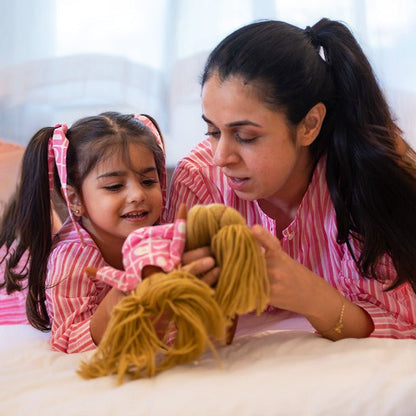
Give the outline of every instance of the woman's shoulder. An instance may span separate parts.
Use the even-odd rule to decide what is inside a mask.
[[[190,169],[198,169],[202,167],[210,167],[215,166],[212,153],[209,139],[205,139],[199,143],[190,151],[188,155],[182,158],[178,163],[178,167],[186,167]]]

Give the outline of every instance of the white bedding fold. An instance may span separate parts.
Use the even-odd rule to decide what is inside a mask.
[[[87,381],[80,378],[75,372],[81,359],[86,358],[90,353],[67,355],[49,350],[48,334],[41,333],[28,326],[0,326],[0,351],[1,355],[0,374],[0,416],[29,414],[54,415],[214,415],[218,416],[315,415],[414,415],[416,404],[416,340],[371,339],[357,340],[353,339],[331,342],[311,332],[298,329],[309,329],[301,318],[281,314],[279,319],[268,316],[261,326],[255,317],[241,318],[239,329],[232,345],[218,348],[222,364],[220,368],[211,353],[207,353],[196,363],[178,366],[162,373],[152,379],[128,381],[117,388],[114,376]],[[262,331],[253,333],[254,323]],[[287,330],[288,325],[296,330]]]

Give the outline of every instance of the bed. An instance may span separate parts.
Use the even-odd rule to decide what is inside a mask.
[[[49,334],[40,332],[27,325],[0,326],[0,353],[2,358],[0,368],[0,412],[1,416],[34,414],[51,415],[229,415],[247,416],[252,415],[309,415],[415,415],[416,409],[416,340],[370,339],[348,339],[336,342],[329,341],[316,334],[303,318],[283,311],[278,311],[259,316],[251,315],[240,317],[235,338],[231,345],[219,347],[220,367],[211,352],[206,352],[198,362],[176,366],[150,379],[127,380],[120,386],[116,386],[116,376],[85,381],[75,373],[80,361],[88,357],[92,352],[68,355],[50,350],[48,342]]]
[[[154,378],[128,381],[117,387],[115,376],[86,381],[75,374],[80,362],[90,356],[92,352],[68,355],[50,350],[49,334],[38,331],[28,325],[0,325],[0,416],[15,416],[32,414],[49,415],[148,415],[214,416],[321,415],[416,415],[416,340],[368,339],[361,340],[349,339],[333,343],[315,334],[304,318],[282,311],[257,315],[240,316],[235,339],[231,345],[218,348],[220,366],[211,352],[206,352],[198,362],[178,366],[159,374]],[[0,140],[0,208],[14,190],[23,148]]]

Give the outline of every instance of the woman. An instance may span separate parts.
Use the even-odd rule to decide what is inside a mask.
[[[368,61],[350,31],[340,22],[323,19],[304,30],[283,22],[263,21],[242,27],[224,39],[209,56],[202,77],[202,106],[209,137],[180,162],[174,174],[169,204],[169,220],[173,219],[180,204],[184,202],[188,206],[218,202],[234,207],[243,214],[250,225],[261,224],[252,230],[265,247],[271,290],[270,305],[304,315],[316,330],[329,339],[370,336],[400,338],[416,338],[416,223],[414,215],[416,208],[416,175],[413,152],[401,137],[401,131],[395,123]]]

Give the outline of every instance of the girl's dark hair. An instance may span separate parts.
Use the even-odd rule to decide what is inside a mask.
[[[5,287],[8,293],[21,290],[27,285],[28,289],[26,308],[29,322],[35,327],[42,330],[50,330],[50,323],[45,304],[45,283],[47,263],[52,244],[52,213],[48,174],[48,142],[54,131],[52,126],[40,130],[34,135],[26,147],[22,162],[20,182],[17,190],[5,210],[0,226],[0,247],[5,245],[7,252],[0,262],[6,261],[4,281],[0,287]],[[68,130],[66,136],[69,141],[67,156],[67,181],[80,195],[83,180],[99,162],[119,151],[126,162],[130,164],[128,145],[134,143],[144,145],[152,151],[154,156],[159,178],[164,174],[164,152],[156,142],[151,130],[131,115],[124,115],[117,112],[106,112],[96,116],[83,118],[74,123]],[[62,198],[58,173],[55,166],[54,172],[55,192]],[[18,270],[19,262],[26,251],[28,251],[28,266]],[[154,119],[146,115],[154,124],[163,140],[159,127]]]
[[[398,150],[404,142],[401,131],[395,122],[368,60],[349,29],[342,23],[324,18],[314,25],[304,30],[289,24],[277,21],[261,21],[242,27],[225,38],[212,52],[208,58],[202,77],[202,85],[215,73],[221,81],[236,76],[253,85],[259,97],[270,109],[284,112],[290,126],[296,126],[314,105],[320,102],[325,104],[327,113],[319,135],[310,148],[314,163],[324,154],[327,158],[326,179],[336,213],[338,232],[337,240],[339,244],[346,243],[363,275],[377,279],[376,268],[379,259],[386,253],[392,257],[398,276],[391,289],[408,280],[416,292],[416,220],[416,176],[415,165]],[[350,244],[352,237],[362,245],[360,255],[356,259]],[[408,153],[415,153],[408,147]]]

